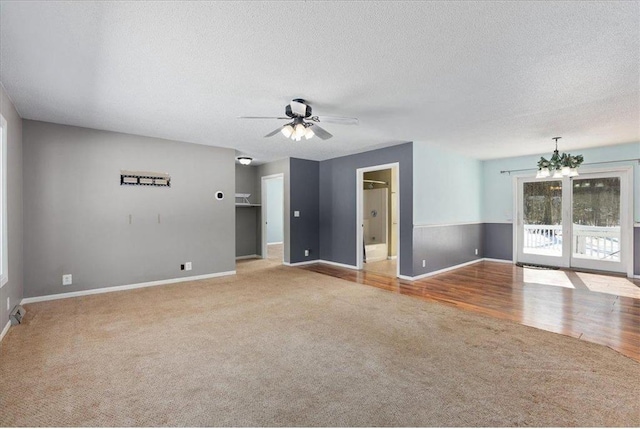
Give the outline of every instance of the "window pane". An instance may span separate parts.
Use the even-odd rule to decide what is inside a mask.
[[[523,252],[527,253],[554,256],[562,256],[562,181],[546,181],[544,182],[527,182],[523,184],[523,211],[524,229]]]
[[[573,225],[572,250],[572,257],[620,262],[620,256],[620,178],[573,179]]]

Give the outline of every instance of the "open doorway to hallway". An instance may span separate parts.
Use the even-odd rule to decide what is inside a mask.
[[[398,277],[399,206],[398,201],[399,189],[397,163],[384,166],[377,166],[358,170],[358,210],[361,227],[358,242],[361,247],[358,257],[358,267],[364,271],[377,273],[391,277]]]
[[[262,203],[262,220],[263,224],[262,233],[262,257],[281,264],[284,260],[284,176],[281,174],[262,177],[261,183]]]

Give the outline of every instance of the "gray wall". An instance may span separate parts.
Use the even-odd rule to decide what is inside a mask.
[[[513,225],[510,223],[485,223],[483,226],[483,257],[488,258],[513,261]]]
[[[258,170],[256,180],[256,197],[258,202],[261,201],[261,178],[267,176],[278,174],[283,174],[284,182],[284,240],[284,262],[290,263],[290,216],[292,216],[290,202],[290,162],[288,158],[280,160],[257,166]],[[261,249],[261,238],[258,242],[258,248]]]
[[[259,189],[256,189],[256,180],[258,172],[258,167],[250,165],[246,166],[236,163],[235,168],[235,179],[236,193],[250,193],[249,201],[254,204],[260,204],[260,196]]]
[[[483,224],[471,224],[421,227],[414,228],[414,246],[413,275],[416,276],[479,259],[483,257]],[[474,255],[477,248],[479,255]],[[424,259],[425,267],[421,266]]]
[[[257,255],[261,252],[259,246],[260,240],[260,207],[236,207],[236,216],[235,220],[236,236],[236,257]],[[256,190],[256,181],[258,168],[254,166],[244,166],[237,163],[235,168],[236,188],[236,193],[250,193],[249,201],[254,204],[260,204],[260,197]]]
[[[235,249],[234,208],[235,179],[233,150],[96,130],[24,120],[24,209],[25,215],[24,254],[30,268],[25,271],[25,296],[30,297],[121,285],[230,271],[235,270]],[[119,169],[167,172],[172,176],[172,187],[120,186]],[[60,280],[63,274],[73,274],[73,285],[63,287]],[[193,271],[180,271],[180,264],[189,261],[193,264]],[[217,201],[213,196],[219,189],[227,195],[223,201]]]
[[[400,261],[400,274],[413,277],[413,153],[412,142],[404,144],[328,160],[320,162],[320,214],[319,218],[320,228],[320,259],[356,266],[356,170],[360,168],[391,163],[399,162],[400,193],[399,197],[400,217],[400,235],[399,239]]]
[[[319,220],[319,162],[300,159],[290,158],[291,187],[290,191],[291,209],[290,221],[291,229],[290,239],[291,255],[291,262],[293,263],[319,259],[320,255]],[[300,211],[300,217],[293,217],[293,211]],[[304,250],[309,250],[309,256],[305,256]]]
[[[9,312],[6,306],[7,298],[10,298],[10,309],[20,302],[23,297],[23,190],[23,122],[0,83],[0,113],[7,122],[7,214],[8,260],[8,281],[0,290],[0,331],[4,328],[9,318]]]

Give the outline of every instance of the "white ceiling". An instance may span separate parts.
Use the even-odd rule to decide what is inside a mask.
[[[550,152],[553,148],[552,136],[563,136],[559,149],[567,150],[640,141],[640,2],[622,2],[112,2],[0,2],[0,78],[22,117],[26,118],[232,148],[264,162],[290,156],[319,160],[407,141],[429,142],[481,159]],[[297,96],[309,100],[316,114],[359,117],[360,126],[324,124],[334,139],[293,142],[280,135],[266,139],[261,137],[285,121],[241,120],[237,116],[277,116],[284,113],[284,105]]]

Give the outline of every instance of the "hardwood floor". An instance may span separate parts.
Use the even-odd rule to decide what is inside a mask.
[[[640,281],[619,277],[560,270],[541,270],[517,267],[511,264],[484,261],[452,271],[417,281],[407,281],[376,273],[359,271],[322,264],[308,265],[300,268],[397,293],[447,305],[493,317],[510,320],[529,326],[608,346],[635,360],[640,361],[640,299],[632,297],[640,291]]]

